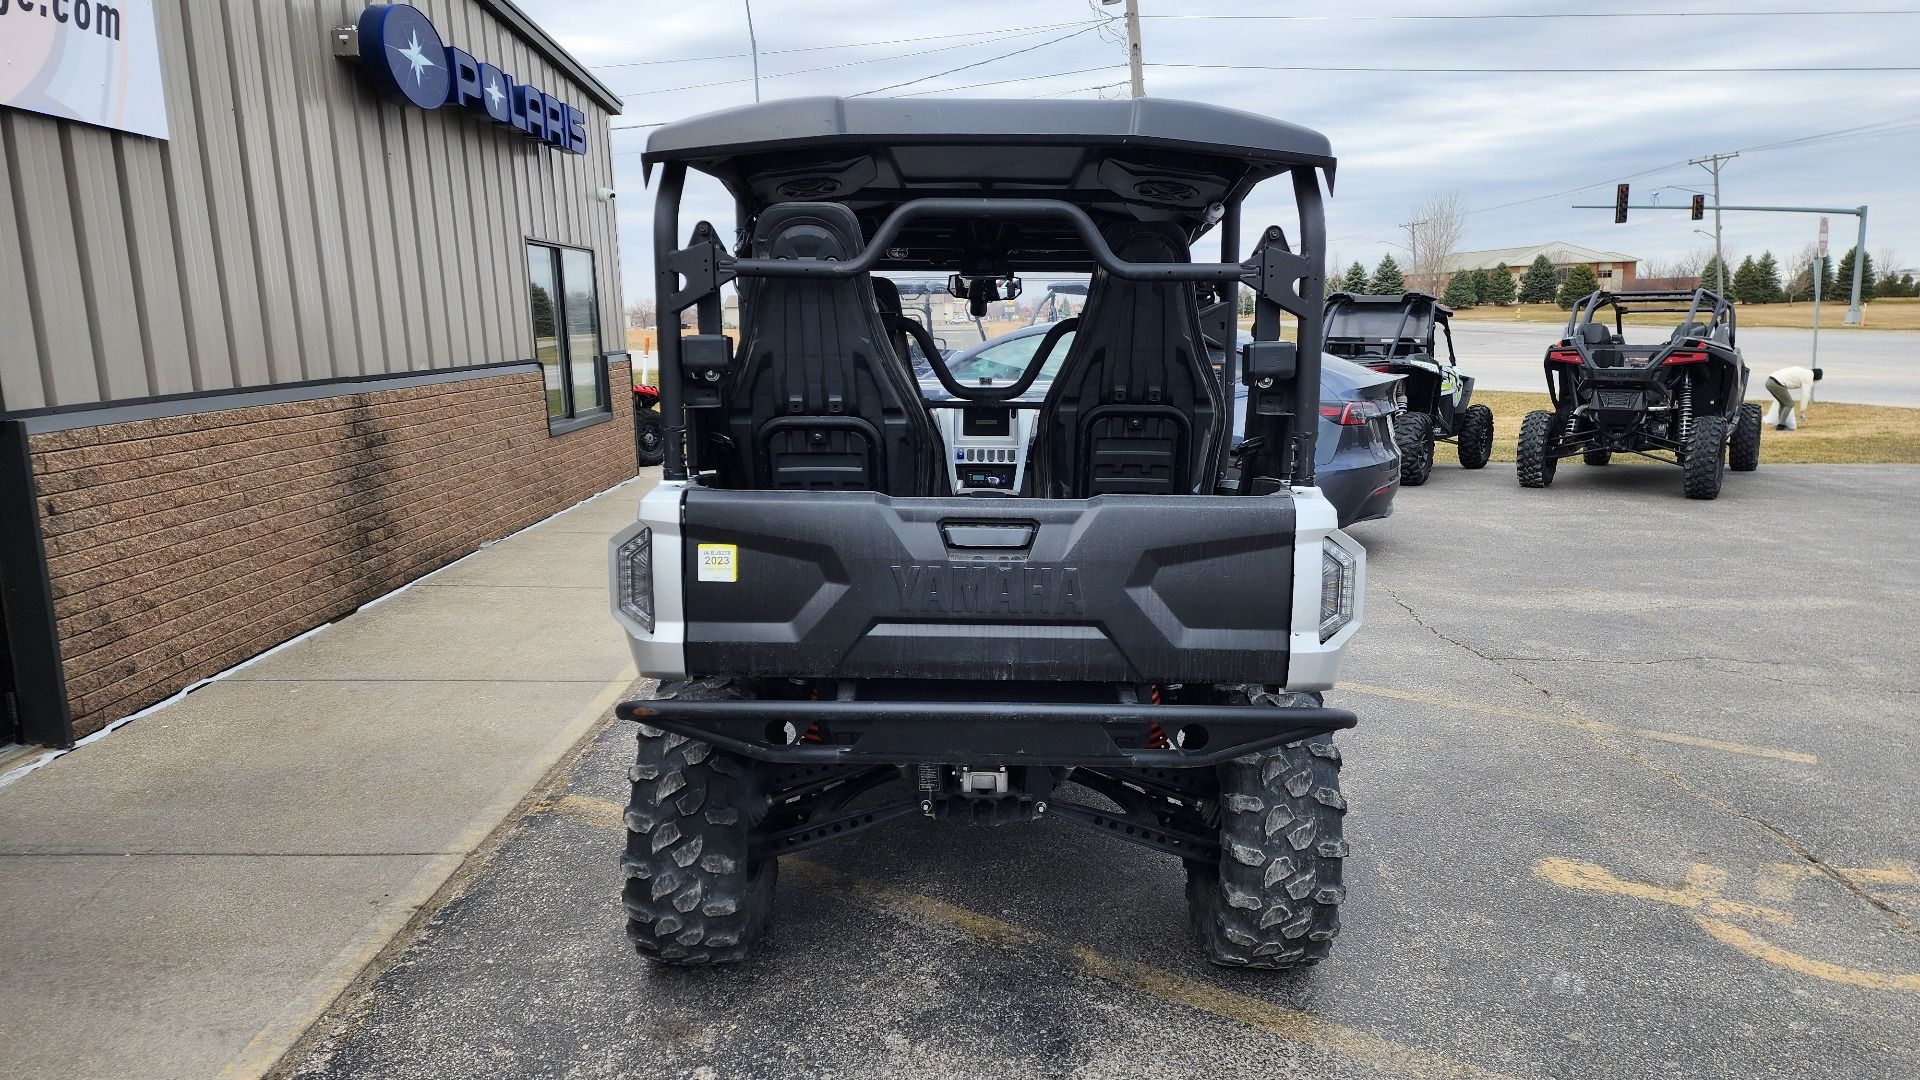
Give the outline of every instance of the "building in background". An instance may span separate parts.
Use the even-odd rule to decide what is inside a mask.
[[[1448,275],[1461,270],[1491,270],[1503,263],[1508,267],[1517,288],[1521,277],[1537,257],[1544,254],[1555,269],[1557,281],[1563,283],[1569,270],[1576,265],[1586,265],[1593,269],[1601,289],[1616,291],[1632,288],[1637,278],[1638,258],[1617,252],[1596,250],[1565,242],[1552,242],[1539,245],[1455,253],[1446,260],[1445,268]]]
[[[0,701],[0,740],[67,744],[635,473],[608,133],[619,100],[507,0],[437,0],[419,9],[331,0],[124,0],[116,5],[52,5],[61,21],[18,7],[0,45],[0,348]]]

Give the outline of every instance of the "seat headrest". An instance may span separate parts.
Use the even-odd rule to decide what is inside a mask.
[[[752,242],[755,255],[762,258],[832,258],[844,261],[856,257],[864,247],[857,218],[848,207],[835,203],[796,203],[769,206],[756,219]]]
[[[1605,345],[1611,343],[1612,335],[1610,328],[1603,324],[1589,322],[1581,326],[1580,331],[1582,342],[1589,345]]]
[[[903,307],[897,285],[889,278],[874,276],[872,282],[878,308],[882,315],[903,315]]]
[[[1707,336],[1707,325],[1696,322],[1686,322],[1677,327],[1670,336],[1669,342],[1678,342],[1687,337],[1702,338]]]

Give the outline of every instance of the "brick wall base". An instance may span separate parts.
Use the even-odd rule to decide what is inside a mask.
[[[34,434],[28,439],[75,736],[85,735],[404,584],[635,474],[628,364],[610,366],[614,419],[558,436],[548,435],[542,376],[531,370],[432,384]]]

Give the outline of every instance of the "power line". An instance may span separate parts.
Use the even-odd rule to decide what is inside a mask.
[[[1657,11],[1637,12],[1488,13],[1484,14],[1314,15],[1222,15],[1148,14],[1139,16],[1144,19],[1242,21],[1323,22],[1469,21],[1572,19],[1700,18],[1806,17],[1904,15],[1920,14],[1920,9],[1857,9],[1853,10],[1784,10],[1688,12]]]
[[[904,98],[1016,83],[1110,71],[1116,68],[1125,67],[1125,63],[1113,63],[1105,65],[1039,75],[1008,78],[914,92],[896,96]]]
[[[854,97],[867,96],[924,82],[1020,55],[1063,42],[1098,28],[1098,24],[1081,28],[1036,44],[929,75],[850,95]]]
[[[761,78],[769,79],[843,69],[876,63],[882,63],[977,46],[1029,35],[1040,31],[1021,31],[928,49],[877,57],[872,57],[804,69],[799,69],[765,75]],[[618,91],[622,97],[640,97],[751,82],[751,78],[736,78],[682,86],[641,91]]]
[[[768,56],[913,43],[961,38],[979,38],[986,40],[1026,32],[1041,32],[1086,24],[1085,20],[1019,27],[1005,27],[987,31],[970,31],[966,32],[780,49],[762,50],[759,55]],[[668,58],[595,65],[590,65],[588,69],[598,71],[673,64],[746,58],[751,54],[744,52],[693,57]]]
[[[1725,67],[1574,67],[1564,66],[1529,68],[1435,67],[1332,65],[1270,65],[1203,63],[1162,63],[1145,65],[1156,68],[1220,70],[1384,73],[1519,74],[1591,73],[1596,74],[1653,74],[1795,73],[1872,73],[1920,71],[1920,66],[1857,66]]]

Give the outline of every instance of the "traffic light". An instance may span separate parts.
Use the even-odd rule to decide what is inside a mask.
[[[1691,219],[1697,221],[1702,220],[1704,216],[1705,204],[1705,194],[1696,194],[1692,197],[1691,206]]]
[[[1615,214],[1615,223],[1625,223],[1628,218],[1629,184],[1622,183],[1617,185],[1616,191]]]

